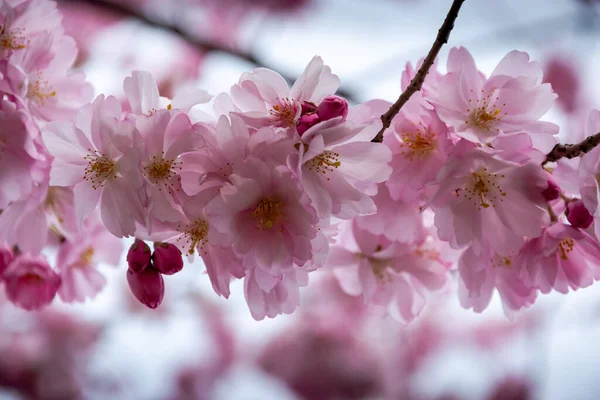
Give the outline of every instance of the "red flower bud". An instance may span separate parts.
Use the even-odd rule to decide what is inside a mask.
[[[152,254],[150,249],[148,245],[144,242],[138,239],[137,238],[129,249],[127,255],[127,262],[130,269],[135,272],[139,272],[145,269],[150,263]]]
[[[160,272],[151,265],[149,265],[144,270],[137,272],[128,269],[127,274],[127,279],[129,287],[134,296],[144,305],[152,309],[157,308],[161,303],[163,299],[165,290],[163,277]]]
[[[347,100],[343,98],[338,96],[333,95],[325,97],[325,98],[318,107],[317,113],[321,121],[324,121],[341,116],[342,116],[342,121],[345,121],[348,114],[348,110],[349,106]]]
[[[155,268],[159,270],[163,274],[168,275],[172,275],[182,270],[183,266],[183,257],[181,251],[174,245],[170,243],[154,243],[154,251],[152,257]]]
[[[542,194],[547,201],[550,201],[558,199],[560,197],[561,191],[560,187],[552,180],[548,180],[548,186],[544,191],[543,189]]]
[[[317,124],[320,120],[317,114],[306,114],[301,116],[297,126],[297,130],[300,135],[304,134],[308,129]]]
[[[594,217],[592,216],[584,205],[582,201],[576,200],[569,203],[566,210],[567,219],[572,226],[576,228],[585,229],[589,227],[593,223]]]

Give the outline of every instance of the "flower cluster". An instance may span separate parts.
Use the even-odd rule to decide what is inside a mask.
[[[541,120],[557,96],[543,78],[542,68],[526,54],[515,50],[503,58],[489,77],[480,72],[466,48],[451,49],[445,75],[432,70],[422,88],[399,111],[380,143],[371,142],[383,125],[379,117],[391,107],[385,100],[373,100],[352,107],[336,93],[340,82],[321,58],[315,57],[291,87],[280,74],[262,67],[243,75],[229,91],[213,97],[203,90],[185,87],[171,99],[160,96],[156,82],[149,72],[135,71],[123,81],[124,101],[102,94],[88,104],[88,84],[70,70],[76,51],[73,41],[63,34],[54,2],[32,0],[1,8],[2,26],[0,165],[0,206],[0,242],[3,246],[2,278],[12,302],[30,310],[50,303],[57,292],[64,301],[81,301],[96,294],[106,282],[95,267],[98,262],[116,263],[118,237],[137,238],[128,255],[128,282],[135,297],[150,308],[158,307],[164,295],[163,276],[183,269],[182,255],[201,256],[215,293],[228,298],[232,279],[243,279],[247,306],[255,320],[293,312],[299,304],[299,288],[308,285],[308,275],[320,269],[334,271],[344,290],[403,322],[410,322],[420,313],[429,298],[449,287],[450,271],[457,263],[461,304],[478,312],[486,308],[496,288],[509,315],[534,303],[537,294],[585,287],[600,278],[598,233],[600,150],[596,149],[577,161],[560,163],[553,175],[541,165],[546,153],[556,144],[557,125]],[[44,247],[59,245],[56,271],[39,255]],[[416,72],[409,64],[401,79],[404,89]],[[600,130],[598,114],[592,113],[589,130]],[[153,254],[143,240],[156,242]]]
[[[27,309],[37,309],[50,303],[57,294],[64,302],[81,301],[94,296],[104,287],[106,279],[95,267],[102,262],[118,264],[121,242],[108,233],[95,214],[77,227],[73,199],[73,188],[50,185],[50,171],[53,158],[41,136],[41,131],[56,121],[72,121],[82,106],[92,99],[92,87],[72,67],[78,51],[72,38],[64,34],[60,15],[54,2],[43,0],[26,0],[18,2],[0,2],[0,245],[2,256],[0,267],[0,281],[4,282],[8,299],[18,306]],[[50,266],[41,249],[56,247],[54,268]]]

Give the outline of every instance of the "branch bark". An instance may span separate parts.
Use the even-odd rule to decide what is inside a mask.
[[[556,144],[552,150],[547,154],[542,166],[549,162],[555,162],[563,158],[567,158],[569,159],[584,155],[584,154],[589,152],[600,144],[600,132],[596,134],[588,137],[581,142],[576,144]]]
[[[423,83],[441,48],[448,42],[450,33],[454,27],[454,23],[457,18],[461,7],[465,0],[454,0],[448,13],[442,25],[439,30],[436,38],[421,67],[404,92],[400,95],[398,99],[390,108],[386,113],[381,116],[383,126],[371,142],[382,142],[384,131],[390,126],[393,119],[404,105],[414,93],[421,90]]]

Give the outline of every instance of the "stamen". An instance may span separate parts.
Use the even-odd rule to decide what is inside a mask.
[[[279,100],[279,104],[274,105],[270,112],[272,117],[272,121],[276,124],[285,127],[291,127],[295,125],[295,121],[298,110],[296,103],[292,99],[284,98]]]
[[[492,128],[495,123],[501,119],[502,115],[502,108],[506,106],[505,103],[500,106],[496,104],[497,98],[493,98],[494,94],[491,93],[481,98],[480,97],[474,105],[471,99],[469,99],[469,108],[466,110],[469,115],[469,119],[465,121],[465,124],[471,125],[480,129],[488,131]],[[505,111],[504,116],[508,114]]]
[[[0,47],[4,50],[10,55],[14,53],[15,51],[25,49],[26,47],[26,40],[23,34],[25,29],[19,28],[14,28],[10,30],[6,31],[6,27],[2,26],[0,29]]]
[[[29,83],[27,89],[27,97],[32,101],[38,105],[43,106],[48,98],[56,96],[57,92],[54,90],[52,88],[47,81],[43,79],[41,73],[38,73],[38,78],[34,81]]]
[[[185,245],[181,247],[188,247],[188,254],[190,255],[194,254],[196,247],[202,248],[205,243],[206,243],[209,226],[205,220],[201,219],[197,219],[197,220],[189,224],[187,224],[182,230],[182,225],[178,226],[178,230],[182,232],[182,236],[176,241],[184,241]]]
[[[250,217],[256,220],[256,231],[263,231],[270,230],[271,228],[280,226],[284,221],[285,217],[284,208],[285,204],[271,197],[262,200],[251,214]]]
[[[432,153],[435,149],[435,135],[423,126],[422,122],[418,123],[423,129],[416,127],[414,123],[411,124],[415,127],[415,131],[402,133],[400,136],[402,140],[399,146],[403,149],[402,153],[410,162],[416,157],[423,158]]]
[[[574,240],[570,238],[565,238],[567,239],[562,239],[559,243],[557,250],[558,251],[560,252],[560,256],[562,260],[568,260],[568,253],[572,252],[574,248]]]
[[[339,153],[328,151],[326,151],[313,158],[307,162],[307,166],[309,171],[314,171],[317,173],[325,175],[329,172],[333,172],[334,171],[341,166],[341,162],[339,160]],[[327,180],[331,180],[328,177]]]
[[[483,168],[478,171],[471,174],[471,179],[469,179],[465,186],[457,189],[455,192],[457,196],[463,195],[465,199],[472,201],[474,206],[480,210],[483,208],[496,207],[496,203],[504,201],[503,197],[507,197],[507,193],[503,191],[499,183],[506,176],[502,175],[492,174],[488,173],[486,168]]]
[[[107,180],[117,178],[117,170],[116,165],[112,160],[102,153],[88,149],[91,153],[84,157],[84,160],[88,161],[88,165],[85,169],[83,178],[92,185],[93,189],[97,189],[104,186]]]

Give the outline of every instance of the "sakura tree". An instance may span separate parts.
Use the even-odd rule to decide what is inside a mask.
[[[496,288],[510,314],[534,303],[538,293],[583,288],[600,278],[599,251],[594,222],[598,200],[596,147],[600,136],[592,134],[578,145],[557,145],[558,126],[542,119],[557,97],[550,84],[542,82],[543,69],[524,52],[513,51],[502,59],[489,77],[480,72],[466,47],[451,49],[445,74],[432,70],[437,54],[447,39],[464,1],[454,1],[429,54],[415,71],[409,64],[402,77],[404,90],[394,105],[378,99],[352,106],[336,93],[341,81],[317,55],[291,86],[276,72],[262,67],[242,75],[229,92],[212,95],[200,88],[182,87],[172,99],[160,96],[157,83],[149,72],[134,71],[123,81],[124,102],[106,93],[91,99],[91,87],[72,68],[77,52],[73,39],[64,33],[56,3],[40,0],[2,3],[2,110],[3,128],[0,238],[3,243],[3,278],[10,301],[26,309],[38,309],[51,303],[57,293],[63,301],[83,301],[104,288],[104,278],[94,269],[98,262],[118,263],[121,237],[137,237],[128,254],[128,278],[133,294],[151,309],[159,306],[164,294],[163,276],[177,273],[183,266],[182,256],[201,258],[217,295],[228,297],[231,279],[243,279],[249,310],[256,319],[294,312],[300,301],[300,290],[315,270],[334,268],[346,290],[408,322],[417,316],[430,293],[445,286],[452,270],[458,266],[461,303],[482,312]],[[53,266],[44,256],[46,248],[59,250]],[[456,264],[450,261],[449,251],[463,253]],[[581,160],[581,167],[561,162],[563,158]],[[211,102],[208,113],[196,107]],[[144,241],[154,242],[153,252]],[[569,179],[569,189],[560,184]]]
[[[257,321],[295,312],[304,301],[303,292],[318,276],[333,275],[344,294],[358,299],[359,306],[407,325],[419,317],[426,304],[450,292],[465,308],[481,314],[497,291],[506,315],[513,321],[542,296],[552,292],[565,293],[590,286],[600,278],[600,112],[588,106],[585,127],[568,136],[546,117],[557,101],[565,110],[584,109],[588,104],[560,86],[570,67],[558,59],[547,69],[524,52],[513,50],[499,60],[490,75],[485,75],[468,49],[455,42],[444,60],[437,57],[459,19],[464,0],[448,1],[449,10],[428,53],[414,66],[409,62],[397,77],[401,91],[395,103],[377,98],[358,103],[340,86],[345,77],[336,75],[323,58],[315,54],[298,77],[292,79],[262,65],[243,73],[227,92],[213,93],[201,87],[165,80],[139,68],[128,70],[118,92],[96,93],[77,67],[85,55],[85,38],[63,17],[81,12],[76,2],[43,0],[0,0],[0,283],[9,303],[26,310],[42,310],[54,302],[79,303],[95,298],[108,284],[97,265],[127,263],[122,272],[135,299],[159,313],[162,301],[170,295],[163,281],[187,268],[205,274],[217,296],[235,296],[230,283],[240,280],[250,315]],[[161,19],[157,1],[98,2],[108,14],[93,21],[98,26],[111,26],[116,15],[134,16],[150,24],[166,28],[207,50],[218,49],[260,64],[258,59],[241,51],[230,34],[247,12],[295,12],[308,2],[172,1],[203,10],[204,19],[217,21],[215,28],[199,27],[182,18]],[[262,355],[263,366],[278,370],[277,349]],[[188,47],[181,47],[181,56],[196,66],[201,62]],[[334,337],[360,355],[364,349],[349,338]],[[320,330],[326,316],[307,316]],[[380,385],[381,374],[363,384]],[[290,381],[307,378],[304,374],[287,376]],[[342,350],[331,357],[338,360],[348,356]],[[133,241],[127,251],[123,238]],[[565,136],[578,140],[562,143]],[[228,9],[225,19],[215,19]]]

